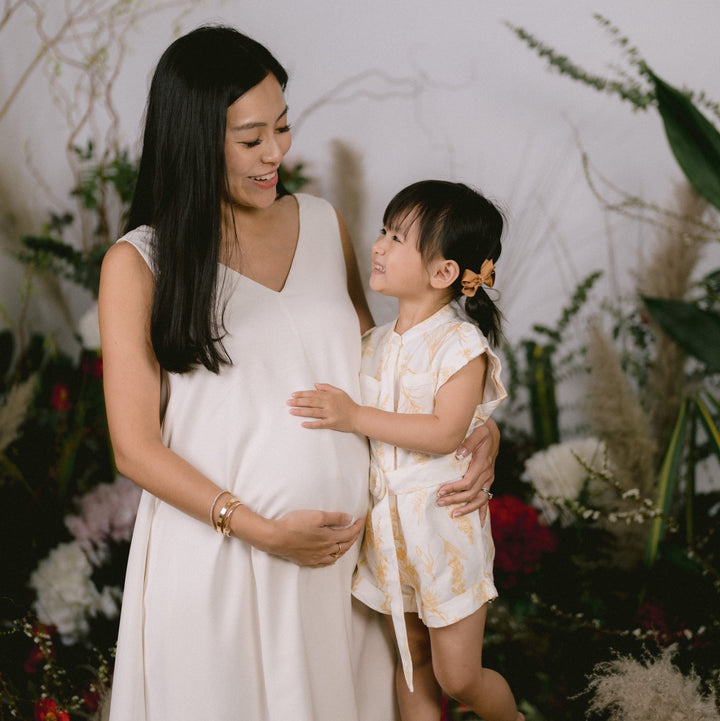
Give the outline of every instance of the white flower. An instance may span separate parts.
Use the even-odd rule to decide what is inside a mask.
[[[89,560],[78,543],[72,542],[59,545],[42,561],[30,577],[30,586],[38,593],[34,606],[39,619],[43,624],[56,626],[64,642],[70,644],[89,631],[88,618],[96,614],[102,603],[101,595],[91,580],[92,567]]]
[[[98,305],[96,301],[86,312],[82,317],[78,325],[78,332],[80,336],[82,346],[86,349],[91,350],[99,350],[101,346],[100,339],[98,316]]]
[[[537,452],[526,461],[522,478],[534,486],[536,493],[532,503],[541,511],[541,521],[547,525],[559,518],[564,525],[569,525],[575,517],[570,511],[550,499],[566,500],[572,502],[577,501],[589,477],[588,468],[598,471],[604,470],[605,445],[595,437],[572,439],[562,443],[553,445],[542,451]]]

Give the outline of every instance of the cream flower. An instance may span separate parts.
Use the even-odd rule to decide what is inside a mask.
[[[103,598],[91,580],[92,567],[88,558],[77,542],[62,543],[51,551],[30,576],[29,585],[38,593],[34,606],[39,619],[43,624],[56,626],[64,642],[68,644],[73,643],[89,631],[88,619],[103,608],[108,609],[107,599]]]
[[[541,521],[548,526],[559,518],[563,525],[570,525],[575,518],[574,514],[562,506],[562,500],[576,501],[592,474],[587,469],[599,472],[605,471],[605,445],[598,439],[591,437],[574,439],[550,446],[545,450],[537,452],[526,461],[522,479],[531,483],[535,490],[533,504],[541,513]]]

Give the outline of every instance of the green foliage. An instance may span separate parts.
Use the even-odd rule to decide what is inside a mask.
[[[663,120],[667,138],[674,156],[689,181],[698,193],[720,211],[720,134],[710,122],[695,106],[688,95],[671,86],[650,71],[650,76],[654,82],[659,112]]]
[[[17,253],[18,260],[39,271],[47,271],[71,281],[88,290],[97,298],[102,260],[110,244],[98,244],[94,246],[86,253],[80,251],[70,244],[59,239],[47,236],[33,236],[29,235],[21,237],[21,241],[26,250]]]
[[[588,301],[592,288],[602,275],[600,270],[591,273],[577,285],[567,305],[563,307],[555,326],[535,324],[532,331],[541,338],[525,338],[514,346],[506,343],[503,347],[503,353],[509,373],[509,395],[513,401],[521,387],[528,391],[529,399],[528,409],[536,449],[542,449],[560,440],[560,415],[556,397],[556,388],[560,374],[575,361],[576,353],[571,353],[561,359],[557,359],[557,353],[562,344],[570,323],[582,310]]]
[[[293,166],[287,167],[281,164],[279,171],[280,180],[287,191],[292,194],[300,192],[305,185],[310,182],[310,178],[304,175],[304,163],[298,163]]]
[[[682,348],[702,362],[710,373],[720,373],[720,314],[700,308],[697,303],[656,298],[643,297],[642,299],[650,315]]]
[[[636,68],[640,77],[636,79],[625,76],[619,80],[615,80],[589,72],[534,36],[523,28],[506,23],[513,33],[541,58],[547,61],[549,67],[568,77],[591,87],[596,90],[619,96],[622,100],[630,102],[636,110],[645,110],[655,103],[654,91],[644,83],[645,66],[636,49],[629,46],[629,39],[620,37],[615,28],[611,27],[601,16],[595,15],[596,19],[603,24],[616,36],[616,43],[623,48],[632,65]]]
[[[105,253],[115,239],[119,229],[112,229],[109,221],[110,207],[115,203],[120,205],[120,222],[123,223],[131,201],[137,177],[137,166],[130,160],[127,150],[120,149],[108,161],[96,160],[94,143],[90,140],[85,148],[75,147],[74,151],[82,164],[79,184],[71,191],[71,195],[79,199],[83,209],[94,216],[95,222],[92,241],[80,251],[75,244],[63,240],[63,236],[73,225],[76,217],[71,213],[51,214],[40,235],[26,235],[21,238],[23,249],[17,253],[17,258],[31,269],[43,272],[49,272],[75,283],[89,291],[96,297],[98,292],[101,263]]]

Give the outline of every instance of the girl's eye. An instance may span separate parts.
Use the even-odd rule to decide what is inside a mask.
[[[292,127],[289,123],[286,125],[276,129],[276,132],[281,133],[287,133],[291,131]]]
[[[386,230],[384,227],[380,229],[380,235],[386,235]]]
[[[250,148],[257,147],[260,143],[261,142],[258,138],[258,140],[247,142],[243,142],[242,144],[247,147]]]
[[[393,241],[397,242],[401,242],[399,237],[397,235],[393,235],[392,238]]]

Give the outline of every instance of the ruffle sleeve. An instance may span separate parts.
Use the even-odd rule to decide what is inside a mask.
[[[444,342],[437,352],[434,365],[437,369],[437,380],[436,391],[459,370],[476,357],[485,354],[488,362],[482,401],[477,408],[475,417],[483,423],[507,396],[507,392],[501,379],[502,366],[499,358],[489,345],[488,341],[476,326],[468,322],[462,322],[455,325],[452,331],[446,335]]]

